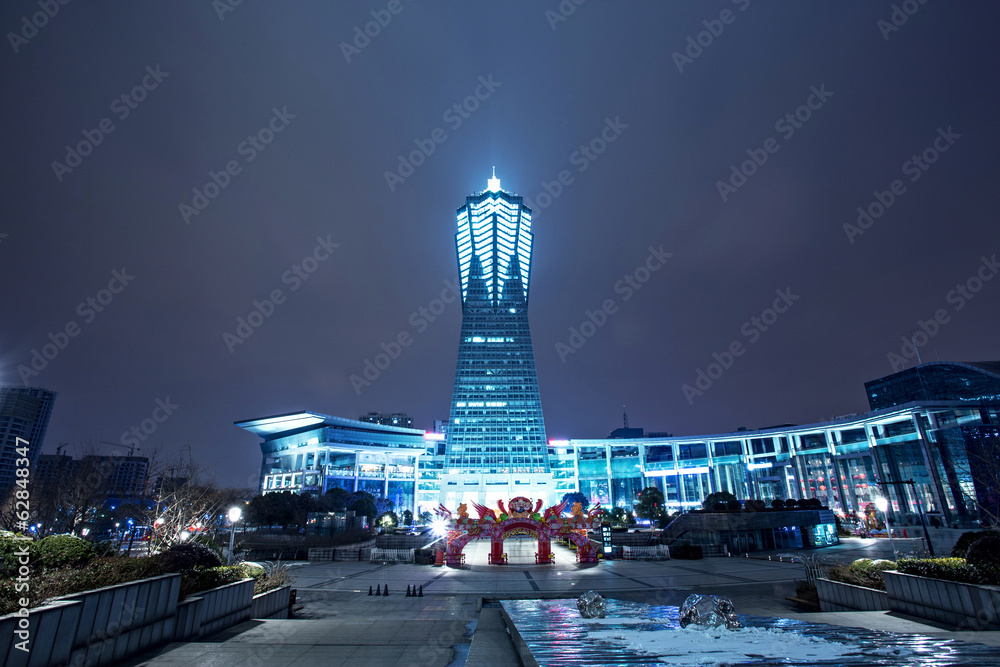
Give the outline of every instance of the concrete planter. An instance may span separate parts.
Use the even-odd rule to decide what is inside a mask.
[[[1000,587],[975,585],[928,578],[886,570],[883,574],[886,585],[890,610],[952,626],[957,630],[1000,630]]]
[[[878,611],[890,609],[887,593],[876,589],[858,586],[826,579],[818,578],[816,584],[821,612],[855,611]]]
[[[0,665],[15,667],[46,667],[60,665],[105,665],[114,664],[152,648],[172,641],[196,639],[215,633],[250,618],[254,607],[254,579],[247,579],[207,591],[178,603],[182,575],[170,574],[57,598],[50,603],[28,611],[26,619],[14,613],[0,618]],[[282,602],[287,615],[289,586],[258,597],[274,596],[260,605],[270,611]],[[17,635],[23,620],[27,620],[28,653],[16,646],[24,638]]]
[[[289,616],[290,585],[286,585],[276,589],[254,596],[252,600],[252,605],[251,618],[256,619],[287,619]]]
[[[205,591],[178,604],[176,627],[173,639],[179,641],[201,638],[215,633],[251,618],[254,582],[253,578],[243,580]]]
[[[166,642],[173,638],[177,599],[180,591],[181,575],[171,574],[57,598],[44,606],[29,610],[30,654],[16,648],[19,617],[13,614],[0,618],[0,664],[15,666],[30,665],[63,665],[68,664],[107,665]]]

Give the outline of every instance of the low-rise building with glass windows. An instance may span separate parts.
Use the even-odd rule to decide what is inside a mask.
[[[592,501],[607,506],[630,507],[640,489],[651,485],[662,490],[668,510],[681,510],[700,506],[707,494],[726,490],[741,499],[817,498],[833,510],[855,514],[884,493],[890,501],[891,511],[901,523],[917,523],[920,510],[950,525],[973,525],[980,517],[980,504],[996,501],[988,475],[976,475],[979,458],[968,456],[973,441],[980,451],[999,452],[1000,405],[972,407],[961,402],[931,401],[912,403],[819,423],[699,436],[594,440],[576,439],[554,443],[573,452],[577,488]]]
[[[488,472],[472,482],[480,493],[484,485],[489,498],[531,495],[554,505],[565,493],[581,492],[593,503],[630,509],[641,489],[652,486],[662,490],[668,510],[684,510],[700,506],[708,494],[726,490],[740,499],[816,498],[835,512],[854,515],[883,494],[890,500],[890,515],[901,524],[917,523],[921,511],[935,523],[972,527],[1000,504],[996,471],[1000,470],[1000,401],[972,401],[963,395],[956,399],[911,401],[823,422],[695,436],[644,435],[642,429],[618,429],[605,439],[548,440],[546,452],[550,471],[543,484],[532,474]],[[239,426],[262,437],[261,491],[323,492],[334,486],[389,498],[399,510],[431,511],[441,503],[453,508],[466,492],[466,475],[450,467],[442,433],[380,425],[308,412],[237,422]],[[926,364],[937,367],[953,367],[958,374],[986,364]],[[939,377],[939,387],[964,386],[961,379]],[[895,381],[897,396],[913,390]],[[909,372],[906,377],[919,384],[921,375]]]
[[[260,493],[288,491],[321,495],[331,488],[340,487],[352,492],[365,491],[376,497],[392,500],[397,511],[413,510],[416,474],[421,456],[434,449],[436,434],[426,434],[421,430],[370,423],[311,412],[298,412],[236,422],[238,426],[262,438],[261,446],[262,460],[260,478]]]

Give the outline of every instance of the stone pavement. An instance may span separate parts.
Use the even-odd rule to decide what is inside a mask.
[[[405,598],[405,586],[402,592],[393,593],[387,598],[347,593],[312,593],[305,597],[305,608],[292,619],[245,622],[201,641],[171,644],[122,664],[167,666],[194,665],[209,667],[227,665],[308,667],[313,666],[448,666],[458,654],[467,652],[476,618],[478,598],[468,597],[432,596]]]
[[[691,592],[730,595],[739,613],[790,618],[853,627],[937,635],[1000,646],[1000,633],[956,632],[884,612],[801,613],[784,597],[794,595],[795,580],[805,578],[802,564],[767,560],[767,554],[750,559],[737,557],[663,561],[611,561],[593,565],[576,564],[571,552],[556,546],[555,565],[534,565],[532,553],[522,553],[521,545],[511,545],[507,552],[521,562],[502,566],[475,564],[459,569],[402,564],[386,565],[357,562],[296,563],[293,569],[301,610],[290,620],[250,621],[198,642],[172,644],[124,664],[133,665],[293,665],[297,667],[355,665],[470,667],[519,664],[497,610],[488,605],[480,610],[482,599],[525,598],[573,598],[592,588],[609,597],[676,606]],[[855,540],[819,553],[848,561],[858,557],[879,557],[890,553],[886,540]],[[486,563],[486,551],[473,542],[467,551],[469,563]],[[389,586],[389,597],[367,596],[369,586]],[[405,598],[407,585],[423,586],[424,597]]]

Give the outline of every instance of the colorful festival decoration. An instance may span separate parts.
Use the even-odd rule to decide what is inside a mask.
[[[509,500],[505,506],[503,501],[498,501],[498,507],[494,509],[472,502],[473,507],[479,518],[471,517],[466,504],[462,503],[456,510],[457,518],[442,504],[435,510],[436,514],[448,522],[446,562],[449,566],[460,566],[463,562],[463,550],[467,543],[475,539],[491,539],[491,547],[489,559],[490,564],[503,564],[505,560],[503,552],[504,539],[517,535],[527,535],[536,537],[538,544],[536,563],[552,563],[551,541],[552,537],[568,539],[576,545],[578,558],[581,563],[595,563],[598,559],[587,533],[601,530],[600,507],[599,503],[585,515],[579,502],[572,505],[569,516],[562,516],[569,501],[542,510],[543,501],[539,499],[535,502],[525,497],[516,497]]]

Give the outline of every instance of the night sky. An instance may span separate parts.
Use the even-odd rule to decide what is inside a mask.
[[[0,10],[5,38],[0,241],[0,384],[43,386],[59,393],[43,449],[100,441],[117,442],[163,403],[171,414],[140,445],[140,452],[190,450],[224,484],[243,485],[260,470],[258,439],[233,425],[234,421],[304,409],[353,418],[370,410],[409,412],[421,429],[448,418],[461,319],[458,303],[434,304],[457,278],[454,213],[471,192],[483,190],[494,165],[503,187],[533,201],[535,240],[529,313],[548,437],[602,437],[620,425],[624,403],[632,426],[682,435],[816,421],[868,409],[862,383],[894,371],[890,358],[922,320],[934,336],[916,337],[923,361],[997,359],[1000,288],[993,259],[1000,250],[995,211],[999,150],[996,28],[1000,11],[997,3],[928,1],[886,2],[570,2],[321,2],[51,3],[49,19],[36,1],[10,0]],[[401,334],[413,341],[367,386],[350,380]]]

